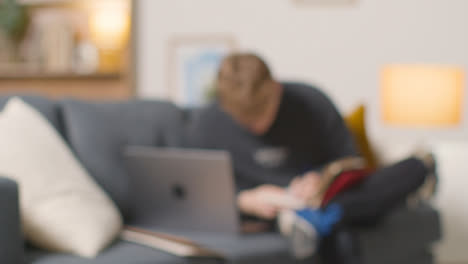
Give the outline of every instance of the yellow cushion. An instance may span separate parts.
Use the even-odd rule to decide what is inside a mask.
[[[344,117],[345,121],[353,136],[357,147],[360,153],[366,160],[370,168],[377,168],[377,161],[373,151],[369,143],[366,131],[365,120],[365,108],[363,105],[359,105],[356,109],[346,116]]]

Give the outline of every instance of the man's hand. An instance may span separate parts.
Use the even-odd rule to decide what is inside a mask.
[[[278,186],[265,184],[267,185],[262,185],[253,189],[243,191],[238,194],[237,201],[238,206],[241,212],[261,218],[270,220],[275,218],[281,208],[269,201],[270,197],[274,195],[285,195],[286,193],[285,189]]]
[[[290,194],[304,201],[308,201],[312,199],[318,191],[318,188],[320,184],[321,175],[316,172],[309,172],[302,176],[299,176],[293,179],[290,184],[289,187]]]

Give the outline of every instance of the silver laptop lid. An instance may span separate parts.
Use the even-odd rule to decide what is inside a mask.
[[[239,221],[235,201],[235,189],[232,171],[231,159],[228,152],[222,151],[203,150],[131,146],[124,149],[124,156],[130,179],[134,212],[135,224],[148,227],[168,230],[172,229],[213,232],[223,232],[236,233],[239,229]]]

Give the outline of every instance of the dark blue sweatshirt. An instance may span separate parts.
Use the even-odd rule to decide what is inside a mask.
[[[316,170],[333,161],[340,158],[357,154],[353,140],[341,117],[332,102],[319,90],[311,86],[297,83],[283,83],[283,94],[276,118],[269,130],[264,134],[259,136],[251,133],[232,119],[230,115],[223,111],[217,102],[199,110],[194,116],[188,128],[188,143],[190,147],[227,150],[231,155],[233,163],[236,183],[238,191],[255,187],[267,183],[286,187],[294,177],[311,170]]]

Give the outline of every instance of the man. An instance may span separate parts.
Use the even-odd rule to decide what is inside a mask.
[[[233,54],[224,59],[220,67],[217,83],[217,101],[199,113],[189,131],[191,147],[228,150],[232,156],[237,189],[237,204],[242,215],[268,220],[274,220],[283,209],[271,198],[289,194],[304,201],[309,199],[315,194],[321,178],[320,171],[324,166],[342,158],[358,155],[351,136],[336,108],[328,98],[316,88],[296,83],[280,83],[274,80],[266,64],[254,54]],[[308,208],[294,212],[295,218],[289,230],[303,231],[292,234],[303,238],[299,240],[293,237],[294,247],[305,245],[298,250],[301,257],[307,256],[313,253],[316,246],[314,238],[318,241],[319,252],[325,263],[360,263],[358,252],[352,236],[346,231],[350,225],[374,222],[395,206],[402,202],[407,196],[423,184],[427,175],[433,171],[433,162],[430,156],[426,156],[422,159],[412,158],[371,174],[362,184],[335,197],[328,206],[318,209]]]

